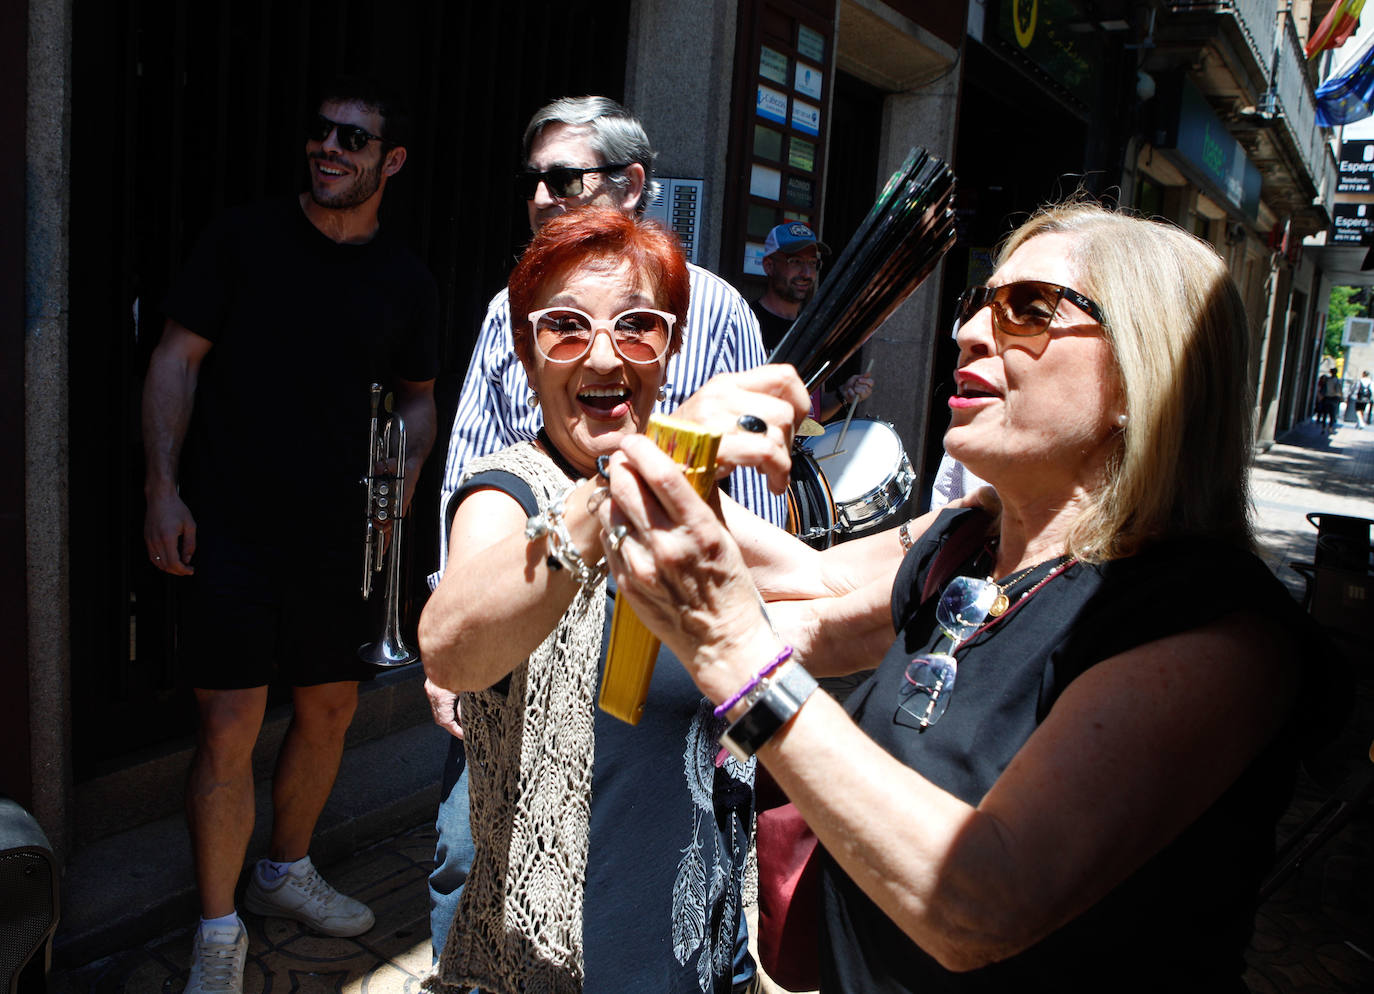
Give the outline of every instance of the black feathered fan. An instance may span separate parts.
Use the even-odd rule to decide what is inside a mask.
[[[945,163],[917,146],[888,181],[868,215],[769,359],[793,364],[808,387],[852,356],[929,274],[956,239],[951,203],[955,177]]]

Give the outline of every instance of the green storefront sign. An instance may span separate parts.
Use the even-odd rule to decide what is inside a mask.
[[[1174,148],[1210,183],[1226,202],[1252,220],[1257,218],[1262,179],[1260,173],[1194,85],[1185,78],[1179,81],[1176,126],[1173,130]]]

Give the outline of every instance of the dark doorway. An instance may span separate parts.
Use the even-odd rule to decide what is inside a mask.
[[[587,93],[623,95],[629,0],[458,4],[429,0],[302,2],[223,0],[190,4],[166,0],[77,0],[74,9],[71,188],[71,491],[74,763],[78,781],[123,763],[127,754],[189,733],[193,712],[175,688],[175,584],[147,565],[142,542],[143,500],[139,405],[143,372],[162,325],[158,303],[197,234],[223,207],[298,190],[303,179],[300,126],[317,81],[340,74],[373,74],[408,93],[417,127],[405,170],[388,190],[383,216],[429,264],[441,289],[442,371],[437,391],[441,434],[419,486],[408,537],[408,618],[412,627],[426,591],[423,576],[434,568],[437,490],[453,409],[481,314],[528,235],[524,206],[515,200],[512,181],[522,127],[534,109],[556,96]],[[292,442],[282,373],[265,367],[260,391],[265,468],[288,460]],[[247,507],[265,528],[304,528],[310,523]]]
[[[9,486],[0,503],[0,561],[12,564],[0,584],[0,625],[15,646],[27,646],[28,585],[23,565],[26,556],[25,419],[25,363],[28,309],[34,302],[26,299],[26,141],[27,5],[17,0],[0,1],[0,126],[12,139],[0,158],[0,330],[0,463],[7,478],[21,484]],[[0,791],[24,805],[33,804],[28,660],[21,650],[0,673]]]
[[[831,122],[831,143],[828,155],[828,169],[822,225],[819,235],[838,256],[876,201],[879,178],[878,173],[884,92],[852,75],[839,70],[836,75]]]

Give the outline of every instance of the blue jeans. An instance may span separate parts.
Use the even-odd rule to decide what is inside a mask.
[[[436,963],[444,946],[475,851],[469,823],[468,783],[463,741],[451,737],[442,775],[442,795],[436,820],[438,839],[436,846],[436,866],[429,876],[431,932],[433,955]]]

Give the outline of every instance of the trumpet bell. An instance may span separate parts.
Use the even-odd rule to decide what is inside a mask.
[[[406,645],[398,633],[387,632],[381,639],[361,645],[357,651],[358,658],[365,663],[382,668],[405,666],[420,660],[419,654]]]

